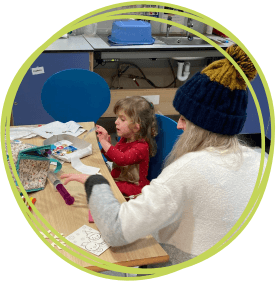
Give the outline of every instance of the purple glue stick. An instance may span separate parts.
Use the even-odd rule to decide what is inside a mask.
[[[75,200],[74,197],[72,197],[60,181],[54,173],[55,172],[51,171],[48,174],[48,178],[49,180],[53,185],[57,191],[58,191],[65,201],[65,202],[67,205],[71,205],[73,204]]]

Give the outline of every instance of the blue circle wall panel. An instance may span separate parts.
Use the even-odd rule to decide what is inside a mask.
[[[80,69],[70,69],[58,72],[50,77],[45,83],[42,90],[41,98],[44,109],[57,121],[64,122],[72,121],[79,122],[90,122],[92,121],[96,123],[98,120],[108,108],[110,103],[110,90],[105,80],[99,75],[88,70]]]

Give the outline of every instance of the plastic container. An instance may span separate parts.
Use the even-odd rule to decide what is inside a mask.
[[[109,41],[115,44],[126,45],[134,45],[153,44],[155,40],[152,36],[151,31],[151,24],[147,22],[139,20],[140,21],[132,20],[128,20],[124,21],[115,21],[113,22],[111,35],[108,37]]]
[[[95,24],[91,24],[83,27],[83,34],[88,35],[95,35],[97,32],[97,23],[93,23]]]
[[[213,27],[208,25],[207,24],[206,30],[206,34],[207,34],[211,35],[213,32]]]
[[[60,194],[63,198],[65,202],[67,205],[71,205],[73,204],[75,200],[74,197],[72,197],[60,181],[52,170],[48,174],[48,178],[51,183],[52,183],[55,188]]]

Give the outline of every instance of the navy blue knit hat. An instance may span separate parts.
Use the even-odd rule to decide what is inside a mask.
[[[177,90],[173,103],[173,105],[178,112],[194,124],[202,128],[215,133],[227,135],[234,135],[240,133],[244,125],[247,116],[246,112],[248,100],[247,86],[243,78],[227,58],[214,62],[201,71],[197,73],[189,80]],[[256,76],[257,72],[252,62],[242,49],[235,44],[226,50],[228,54],[232,57],[241,68],[250,81]]]

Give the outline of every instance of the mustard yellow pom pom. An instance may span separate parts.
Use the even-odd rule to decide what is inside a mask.
[[[245,90],[247,86],[246,83],[238,71],[234,66],[229,60],[225,58],[226,59],[219,60],[212,63],[200,72],[205,74],[209,77],[211,81],[215,81],[232,90]],[[232,57],[239,66],[250,81],[254,79],[257,74],[257,71],[254,65],[250,59],[247,55],[240,47],[235,44],[227,48],[226,52]]]

